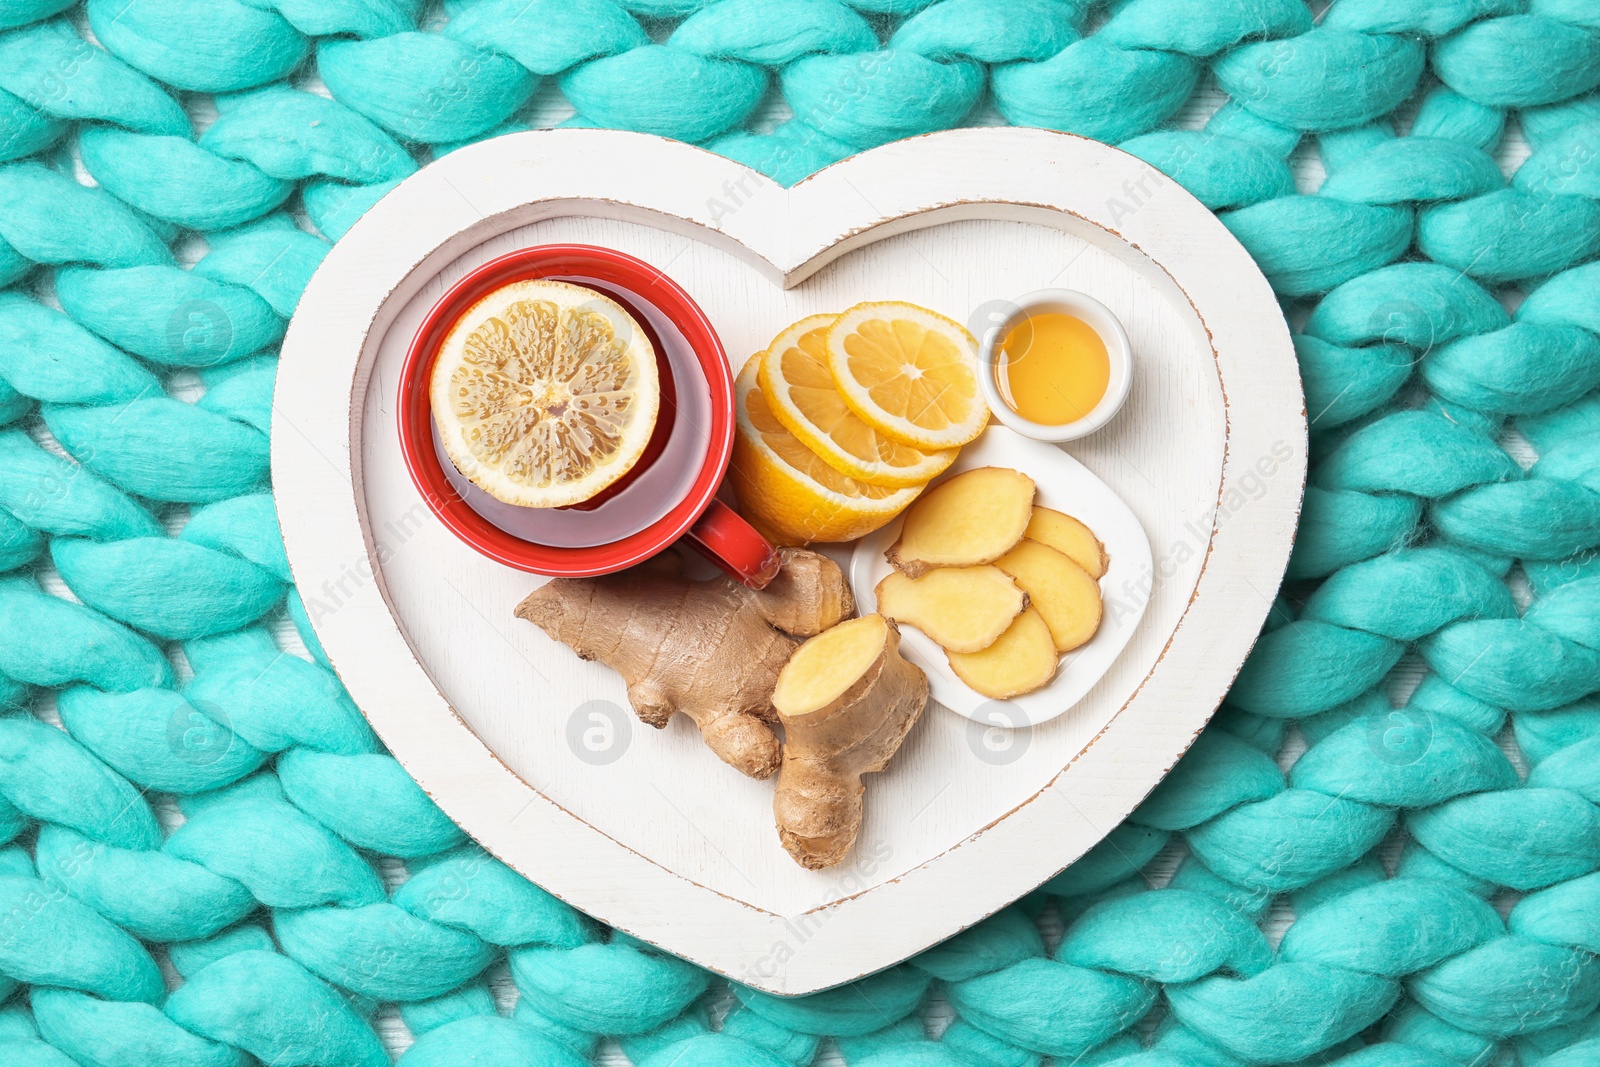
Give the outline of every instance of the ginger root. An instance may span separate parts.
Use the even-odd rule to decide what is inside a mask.
[[[779,674],[772,700],[787,734],[773,806],[780,841],[797,863],[809,869],[827,868],[841,861],[855,842],[863,819],[864,774],[884,770],[927,704],[929,689],[925,674],[899,654],[899,631],[893,622],[876,613],[839,624],[802,644]]]
[[[809,550],[784,548],[780,573],[765,590],[756,591],[723,576],[699,583],[683,577],[681,559],[671,552],[630,570],[594,578],[553,580],[523,599],[514,612],[588,660],[598,660],[620,673],[628,686],[628,699],[640,720],[661,729],[679,711],[697,723],[706,744],[720,759],[752,778],[767,778],[780,763],[780,745],[771,728],[773,686],[802,638],[818,634],[855,613],[849,585],[835,562]]]
[[[899,538],[885,553],[890,564],[913,580],[937,566],[972,566],[991,563],[1016,545],[1032,519],[1035,484],[1028,476],[1009,468],[985,467],[962,472],[926,492],[907,510]]]

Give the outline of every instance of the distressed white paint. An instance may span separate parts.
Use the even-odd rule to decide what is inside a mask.
[[[986,916],[1040,883],[1095,844],[1156,784],[1209,718],[1252,643],[1286,563],[1305,472],[1305,421],[1294,357],[1275,299],[1245,252],[1203,206],[1133,157],[1074,136],[1016,129],[967,129],[904,141],[851,158],[786,191],[731,161],[673,142],[615,131],[559,130],[514,135],[455,151],[393,190],[334,248],[306,291],[285,340],[273,430],[274,475],[286,547],[321,640],[342,679],[396,756],[451,816],[490,850],[546,888],[605,921],[744,982],[779,993],[811,992],[891,964]],[[1144,621],[1110,671],[1071,712],[1004,742],[944,709],[933,706],[889,771],[870,783],[868,820],[854,861],[826,873],[801,872],[777,846],[770,819],[771,784],[746,781],[711,757],[682,721],[657,734],[636,724],[620,759],[597,766],[567,741],[574,714],[590,699],[623,703],[621,682],[511,617],[512,608],[540,579],[491,564],[457,542],[428,514],[401,467],[394,427],[395,374],[415,323],[451,282],[491,256],[533,243],[576,240],[618,247],[667,270],[705,309],[737,360],[797,317],[866,299],[907,298],[965,319],[985,302],[1052,285],[1083,289],[1111,307],[1127,325],[1139,365],[1132,399],[1112,426],[1068,450],[1128,502],[1151,541],[1157,574]]]

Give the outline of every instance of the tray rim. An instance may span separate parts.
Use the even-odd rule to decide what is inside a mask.
[[[422,169],[386,195],[332,249],[307,287],[283,341],[272,426],[272,470],[284,539],[295,580],[311,588],[358,558],[374,578],[315,630],[336,672],[391,751],[430,796],[490,852],[552,893],[610,925],[754,988],[784,996],[820,991],[892,965],[983,919],[1049,879],[1103,838],[1157,784],[1208,722],[1253,644],[1268,609],[1258,591],[1275,589],[1284,574],[1304,490],[1307,420],[1293,348],[1275,296],[1248,254],[1213,214],[1174,182],[1131,155],[1073,134],[1005,127],[945,131],[892,143],[826,168],[787,191],[731,159],[663,138],[619,131],[567,129],[513,134],[460,149]],[[382,571],[362,511],[361,406],[385,307],[399,308],[444,264],[499,232],[570,214],[642,222],[733,252],[786,289],[861,246],[910,230],[973,218],[1049,223],[1126,257],[1131,248],[1188,303],[1206,334],[1223,388],[1224,444],[1219,505],[1255,456],[1286,442],[1293,453],[1251,508],[1251,524],[1214,524],[1191,600],[1153,667],[1096,738],[1029,800],[898,878],[794,915],[778,915],[701,886],[602,833],[525,783],[484,744],[432,684],[389,609]],[[797,936],[794,921],[821,916],[793,956],[769,975],[748,963]],[[720,213],[706,190],[756,190],[732,213]]]

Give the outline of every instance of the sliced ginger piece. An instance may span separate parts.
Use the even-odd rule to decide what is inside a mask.
[[[911,578],[919,578],[935,566],[971,566],[991,563],[1017,544],[1031,520],[1035,486],[1031,478],[1013,469],[983,466],[952,477],[924,494],[906,513],[900,537],[885,554],[891,565]]]
[[[925,674],[900,655],[898,627],[880,614],[844,621],[800,645],[779,673],[771,699],[787,735],[773,804],[779,839],[798,864],[811,870],[837,864],[852,848],[862,822],[864,790],[862,775],[884,769],[926,706],[929,690]]]
[[[1030,602],[1048,626],[1056,651],[1067,652],[1087,642],[1097,631],[1102,615],[1102,603],[1098,583],[1080,566],[1065,554],[1037,541],[1025,539],[993,565],[1012,577],[1016,584],[1029,595]]]
[[[1006,573],[989,564],[972,567],[943,567],[933,569],[917,580],[893,570],[875,589],[879,611],[899,623],[915,626],[947,651],[978,652],[992,644],[1028,604],[1027,596]]]
[[[1024,534],[1026,538],[1044,544],[1061,552],[1078,564],[1092,578],[1098,580],[1104,576],[1109,561],[1103,545],[1090,528],[1078,519],[1059,511],[1035,505],[1032,511],[1032,516]]]
[[[967,685],[981,694],[996,699],[1007,699],[1033,691],[1048,683],[1055,674],[1059,659],[1049,628],[1038,611],[1031,606],[1023,610],[994,644],[976,653],[946,653],[953,672]]]

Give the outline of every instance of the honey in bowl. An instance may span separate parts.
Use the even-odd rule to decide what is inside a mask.
[[[1042,312],[1027,316],[1010,328],[997,348],[993,374],[1002,400],[1023,419],[1043,425],[1056,426],[1070,424],[1089,414],[1106,394],[1110,381],[1111,365],[1107,347],[1099,332],[1081,318],[1061,312]]]

